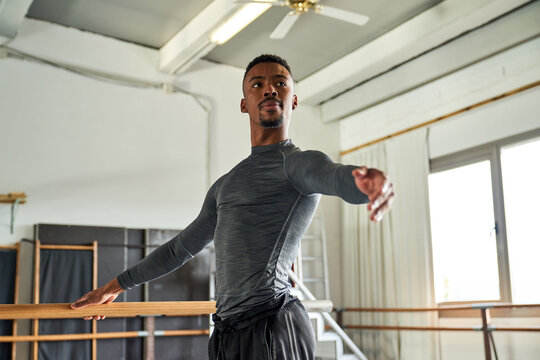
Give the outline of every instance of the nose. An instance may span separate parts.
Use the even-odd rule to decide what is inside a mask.
[[[265,88],[264,96],[267,97],[271,97],[269,96],[276,97],[278,95],[276,90],[272,85],[268,85],[266,89]]]

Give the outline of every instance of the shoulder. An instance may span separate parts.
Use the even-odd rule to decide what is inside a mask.
[[[325,153],[317,150],[309,150],[303,151],[296,147],[287,153],[284,153],[286,165],[291,166],[303,166],[316,165],[322,163],[327,163],[332,161]]]
[[[230,174],[228,173],[226,173],[216,180],[212,185],[209,190],[209,193],[217,193],[219,190],[219,188],[224,179]]]
[[[299,149],[295,151],[292,151],[284,157],[284,170],[288,178],[292,181],[296,181],[299,179],[305,179],[305,177],[310,177],[321,172],[321,170],[328,169],[333,163],[331,159],[323,152],[316,150],[309,150],[303,151]]]

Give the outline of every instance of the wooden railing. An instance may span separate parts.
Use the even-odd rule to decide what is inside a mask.
[[[76,310],[70,309],[70,303],[9,305],[0,305],[0,320],[41,319],[64,319],[81,318],[88,316],[102,315],[110,318],[144,316],[187,316],[208,315],[216,312],[215,301],[185,301],[183,302],[129,302],[98,305]],[[209,335],[209,329],[195,329],[193,330],[139,331],[90,333],[74,334],[39,335],[24,335],[0,336],[0,342],[51,341],[89,340],[123,338],[165,336],[180,336]]]
[[[458,305],[454,306],[419,308],[356,308],[352,307],[344,308],[335,308],[336,315],[338,324],[344,329],[369,330],[387,330],[410,331],[482,331],[484,344],[485,356],[485,360],[492,360],[492,355],[491,347],[494,346],[493,339],[491,335],[492,331],[509,331],[532,332],[540,332],[540,326],[528,327],[511,327],[491,326],[491,320],[490,309],[511,309],[534,308],[540,308],[540,304],[498,304],[486,303],[484,304]],[[464,310],[476,310],[480,311],[479,315],[482,320],[482,326],[472,327],[441,327],[419,326],[391,326],[369,325],[357,325],[343,324],[343,314],[346,312],[434,312],[461,311]]]
[[[70,304],[66,303],[33,304],[11,305],[0,305],[0,320],[11,319],[56,319],[81,318],[88,316],[102,315],[108,317],[158,316],[185,316],[206,315],[215,313],[216,309],[214,301],[181,301],[179,302],[117,302],[108,304],[96,305],[80,309],[74,310],[70,308]]]

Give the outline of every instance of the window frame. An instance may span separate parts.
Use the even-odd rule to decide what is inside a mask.
[[[501,154],[501,149],[510,145],[517,145],[528,142],[536,138],[540,138],[540,129],[512,136],[475,147],[463,150],[450,154],[430,159],[430,174],[432,174],[487,160],[490,160],[494,218],[495,222],[497,257],[498,261],[499,283],[500,299],[497,301],[488,301],[498,303],[512,303],[512,296],[508,246],[507,238],[502,175]],[[438,306],[465,304],[484,303],[487,301],[477,301],[439,302]],[[519,316],[529,315],[534,316],[540,316],[540,311],[533,309],[531,311],[521,312]],[[441,314],[441,317],[453,317],[457,315],[468,317],[466,311],[461,314]],[[474,199],[464,199],[466,206],[474,206]],[[502,316],[513,316],[511,312],[503,312]]]

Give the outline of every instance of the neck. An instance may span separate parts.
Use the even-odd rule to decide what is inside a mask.
[[[254,146],[261,146],[274,144],[288,139],[288,133],[286,129],[282,128],[276,129],[262,129],[258,131],[251,131],[251,144],[254,148]]]

